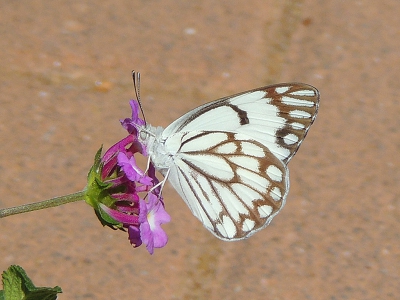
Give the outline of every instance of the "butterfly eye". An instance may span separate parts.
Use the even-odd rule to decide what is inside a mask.
[[[147,140],[147,139],[149,135],[147,131],[143,130],[141,130],[139,134],[141,140]]]

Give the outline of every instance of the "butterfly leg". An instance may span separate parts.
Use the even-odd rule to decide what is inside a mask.
[[[154,186],[150,189],[148,193],[149,193],[159,188],[158,198],[160,199],[162,192],[164,186],[168,178],[170,171],[170,169],[169,168],[165,176],[162,181],[159,182]]]

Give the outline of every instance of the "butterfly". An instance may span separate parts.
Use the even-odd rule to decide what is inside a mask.
[[[289,189],[289,171],[287,165],[300,146],[317,115],[319,103],[319,91],[310,85],[299,83],[284,83],[254,89],[210,102],[193,109],[176,120],[164,129],[146,124],[139,128],[139,139],[145,147],[154,166],[172,185],[186,203],[192,212],[210,232],[220,239],[230,241],[243,239],[266,227],[284,206]]]

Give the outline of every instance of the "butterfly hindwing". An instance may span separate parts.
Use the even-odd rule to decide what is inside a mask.
[[[253,140],[240,140],[233,133],[221,132],[199,132],[197,139],[208,139],[207,143],[197,149],[192,149],[192,146],[186,147],[187,143],[182,143],[182,147],[175,159],[176,163],[170,168],[169,180],[188,205],[195,216],[201,220],[205,227],[218,237],[225,240],[232,240],[245,238],[266,226],[284,205],[288,184],[288,175],[286,166],[278,159],[263,145]],[[192,138],[188,143],[194,143]]]

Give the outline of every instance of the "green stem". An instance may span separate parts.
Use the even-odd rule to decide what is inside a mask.
[[[33,211],[47,208],[54,207],[72,202],[83,200],[86,192],[85,190],[79,192],[68,195],[62,196],[57,197],[39,202],[27,204],[15,207],[0,209],[0,218],[6,217],[12,215]]]

